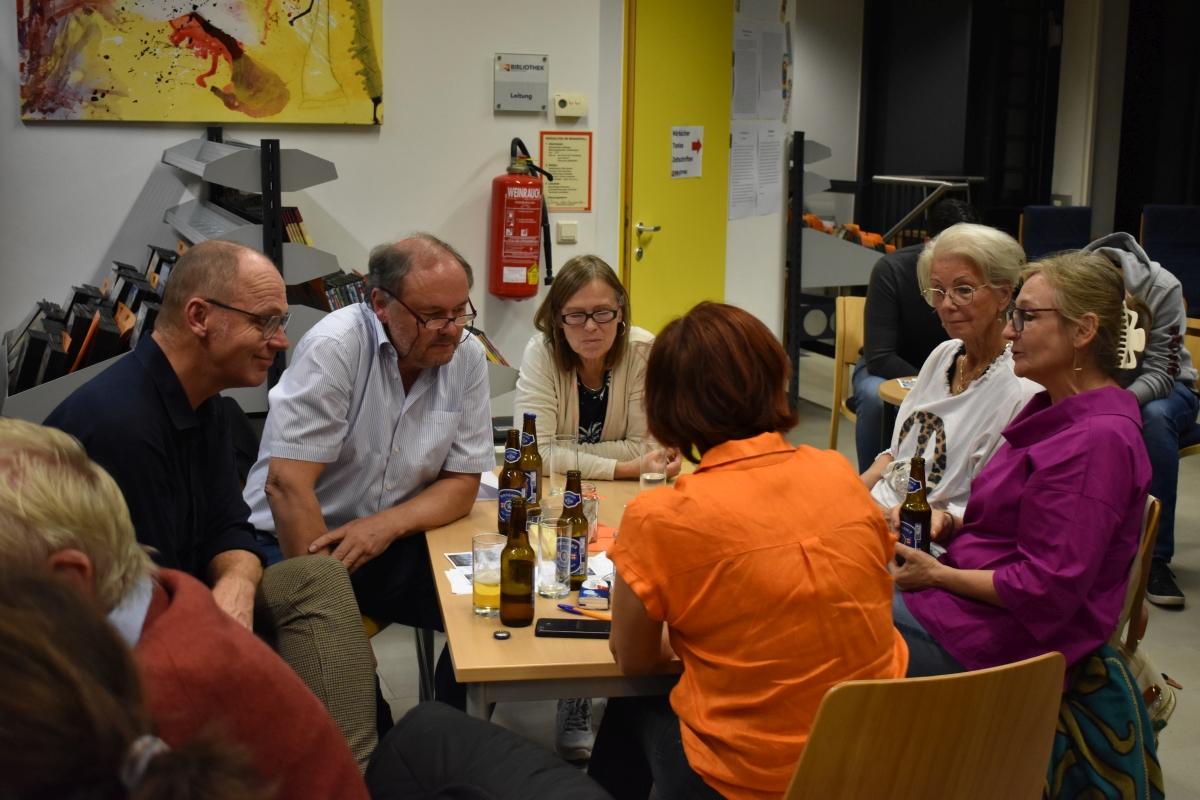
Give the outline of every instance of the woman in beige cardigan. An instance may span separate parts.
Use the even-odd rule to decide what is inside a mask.
[[[630,326],[626,321],[630,313],[629,297],[612,269],[598,257],[588,255],[572,258],[560,269],[534,319],[538,332],[526,345],[516,388],[514,419],[518,424],[525,412],[535,413],[538,442],[544,447],[555,434],[576,435],[580,444],[579,464],[584,478],[606,480],[639,478],[640,456],[646,434],[646,416],[643,404],[644,374],[653,336],[648,331]],[[571,761],[589,759],[593,742],[589,698],[560,699],[556,716],[556,748],[562,757]],[[657,449],[646,456],[656,460],[657,471],[673,476],[679,472],[680,457]]]
[[[585,479],[637,479],[641,471],[639,460],[646,432],[646,416],[642,401],[646,360],[654,338],[648,331],[627,325],[630,310],[628,294],[611,268],[599,257],[588,255],[572,258],[561,268],[534,319],[539,332],[532,337],[525,349],[516,388],[514,419],[518,424],[524,412],[536,413],[538,441],[544,447],[555,434],[576,434],[580,445],[580,468]],[[677,475],[681,461],[661,449],[651,456],[660,462],[658,471]]]

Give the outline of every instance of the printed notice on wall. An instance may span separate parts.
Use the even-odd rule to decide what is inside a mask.
[[[543,193],[549,212],[591,212],[592,156],[592,132],[541,131],[540,166],[554,178],[543,182]]]
[[[697,178],[702,177],[703,150],[703,126],[674,126],[671,131],[671,178]]]

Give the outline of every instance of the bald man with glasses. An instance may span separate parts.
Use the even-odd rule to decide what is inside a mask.
[[[256,529],[273,532],[285,557],[327,552],[349,568],[361,611],[372,616],[421,628],[443,629],[423,533],[468,514],[474,502],[482,473],[495,467],[485,350],[468,330],[476,315],[469,298],[473,275],[468,262],[448,244],[428,234],[418,234],[375,248],[369,259],[370,301],[336,310],[309,331],[297,346],[291,363],[270,395],[270,407],[259,456],[248,477],[244,495]],[[439,699],[459,700],[444,696],[450,664],[443,654],[438,677]]]
[[[142,337],[133,351],[72,393],[44,422],[78,438],[90,456],[116,480],[126,500],[137,539],[160,566],[185,572],[207,584],[217,605],[247,629],[257,627],[330,710],[363,768],[377,741],[374,722],[373,657],[361,625],[346,570],[331,559],[309,559],[264,571],[272,538],[253,530],[236,467],[230,421],[219,393],[225,389],[262,385],[277,354],[289,346],[285,330],[289,319],[285,285],[273,263],[259,252],[230,242],[212,241],[195,245],[179,258],[168,282],[152,335]],[[261,613],[256,621],[256,596],[262,588]]]

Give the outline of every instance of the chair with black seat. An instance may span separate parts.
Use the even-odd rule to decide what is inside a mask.
[[[1018,239],[1024,248],[1029,261],[1057,252],[1082,248],[1091,241],[1092,210],[1090,206],[1061,206],[1031,205],[1025,207],[1020,218]]]

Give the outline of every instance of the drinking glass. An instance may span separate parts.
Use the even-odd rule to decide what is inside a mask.
[[[666,485],[666,459],[660,451],[659,443],[648,437],[643,440],[641,458],[639,485],[641,490],[645,490]]]
[[[570,530],[570,522],[560,517],[561,510],[557,509],[552,513],[545,513],[535,529],[531,527],[531,538],[536,529],[536,548],[538,555],[537,580],[537,591],[540,596],[552,599],[559,599],[567,596],[570,591],[570,570],[569,559],[571,543]]]
[[[472,537],[472,564],[473,606],[475,615],[491,617],[498,615],[500,603],[500,567],[501,553],[507,543],[507,537],[498,533],[480,533]]]
[[[551,441],[549,463],[547,470],[549,477],[549,485],[545,496],[552,497],[561,496],[565,489],[566,475],[567,471],[579,469],[579,447],[576,434],[559,434],[552,437]]]
[[[582,503],[584,514],[588,522],[588,543],[593,543],[597,540],[599,495],[597,485],[592,482],[581,482]]]

